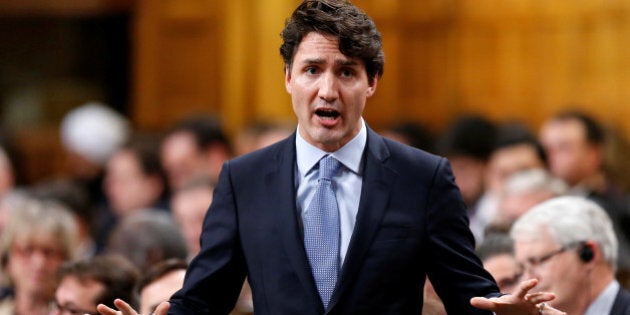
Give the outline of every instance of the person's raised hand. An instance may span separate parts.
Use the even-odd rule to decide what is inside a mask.
[[[514,293],[493,298],[477,297],[472,298],[470,302],[472,306],[481,309],[492,311],[498,315],[561,315],[567,314],[547,305],[546,302],[553,300],[555,295],[549,292],[538,292],[529,294],[528,292],[538,284],[538,280],[534,279],[522,281]]]

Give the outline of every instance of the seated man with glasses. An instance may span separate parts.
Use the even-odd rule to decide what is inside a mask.
[[[618,242],[609,217],[599,205],[582,197],[567,197],[553,198],[534,207],[515,222],[511,230],[511,236],[515,241],[514,248],[517,261],[524,267],[524,278],[536,278],[540,281],[535,290],[555,292],[556,296],[549,304],[570,314],[599,315],[623,315],[630,314],[630,293],[623,289],[615,277],[617,266]]]
[[[135,306],[134,288],[139,278],[139,272],[133,264],[121,256],[105,255],[95,257],[91,259],[68,263],[61,267],[59,271],[59,285],[55,293],[55,299],[51,304],[51,315],[97,315],[97,304],[113,306],[115,298],[121,298]]]

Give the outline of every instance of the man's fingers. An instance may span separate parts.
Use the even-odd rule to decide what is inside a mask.
[[[555,298],[555,294],[548,292],[537,292],[535,293],[531,293],[526,295],[525,298],[528,302],[529,301],[534,304],[537,304],[550,301],[554,299]]]
[[[124,301],[120,299],[115,299],[114,304],[119,311],[117,311],[102,304],[97,305],[97,310],[100,314],[105,315],[138,315],[138,314],[129,304]]]
[[[114,302],[114,305],[121,311],[123,315],[138,315],[138,314],[129,304],[124,301],[120,299],[116,299]]]
[[[528,280],[522,281],[519,285],[514,295],[520,299],[524,299],[529,290],[530,290],[535,287],[538,283],[538,279],[530,279]]]
[[[101,304],[100,303],[97,307],[97,310],[100,314],[105,315],[117,315],[117,311],[108,307],[108,306]]]
[[[170,307],[170,303],[168,302],[163,302],[159,304],[154,313],[154,315],[167,315],[167,312]]]

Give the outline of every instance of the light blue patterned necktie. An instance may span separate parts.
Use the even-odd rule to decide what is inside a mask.
[[[331,156],[327,156],[319,161],[319,177],[314,196],[308,207],[304,217],[304,241],[306,251],[319,294],[326,309],[333,292],[337,279],[339,267],[339,250],[340,234],[338,205],[334,190],[332,179],[341,166],[340,162]]]

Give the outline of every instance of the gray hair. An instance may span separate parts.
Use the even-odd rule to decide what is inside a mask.
[[[5,200],[8,204],[8,220],[0,238],[0,256],[3,269],[10,258],[10,250],[16,240],[27,239],[43,233],[47,235],[57,243],[61,251],[64,260],[71,260],[75,258],[76,250],[78,243],[78,228],[76,219],[68,208],[58,202],[50,201],[44,201],[26,196],[15,194],[12,200]]]
[[[570,246],[583,241],[593,241],[598,244],[605,259],[615,272],[617,268],[618,241],[613,228],[612,221],[604,209],[594,202],[583,197],[573,196],[565,196],[551,199],[534,207],[515,222],[511,230],[510,234],[513,239],[526,238],[534,238],[545,229],[550,232],[554,240],[561,246]]]

